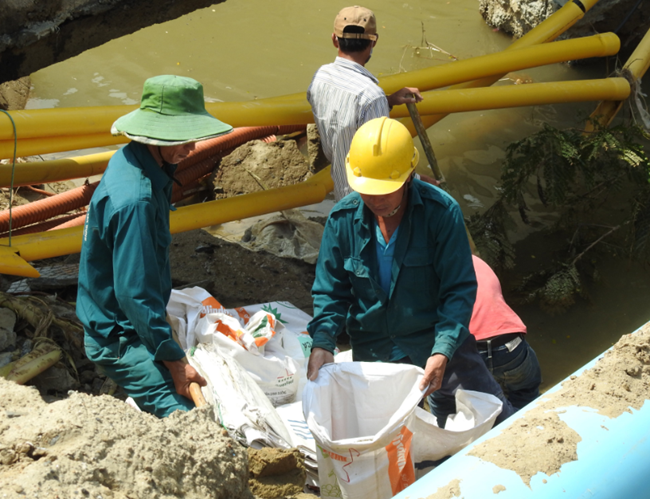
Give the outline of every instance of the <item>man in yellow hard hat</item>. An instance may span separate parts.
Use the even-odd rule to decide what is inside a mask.
[[[345,327],[349,335],[355,361],[381,361],[411,363],[424,368],[425,372],[420,389],[425,390],[432,411],[442,428],[447,416],[456,412],[454,393],[458,387],[494,394],[503,402],[503,410],[497,419],[498,423],[514,412],[479,355],[474,338],[468,329],[477,287],[470,249],[460,208],[453,198],[440,189],[412,178],[419,156],[409,132],[400,122],[385,117],[372,120],[360,127],[353,139],[346,161],[347,180],[355,193],[346,197],[334,207],[325,226],[312,293],[314,300],[314,317],[307,328],[314,341],[308,367],[308,379],[315,380],[322,364],[332,362],[336,337]]]
[[[355,132],[363,124],[372,119],[389,115],[390,109],[396,105],[422,101],[422,96],[417,88],[405,87],[388,96],[384,92],[378,85],[378,80],[365,67],[378,40],[377,26],[374,12],[358,5],[342,9],[336,16],[331,40],[338,54],[334,62],[320,67],[315,74],[307,91],[307,98],[310,103],[319,133],[324,154],[331,163],[331,173],[334,183],[334,197],[338,201],[351,192],[345,173],[345,159]],[[436,182],[427,177],[427,182]]]

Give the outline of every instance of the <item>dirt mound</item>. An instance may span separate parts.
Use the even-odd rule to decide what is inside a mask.
[[[0,109],[11,110],[19,110],[24,109],[28,98],[31,85],[31,79],[27,76],[17,80],[0,84]]]
[[[259,140],[255,140],[238,147],[235,151],[223,159],[212,180],[215,195],[217,199],[300,183],[310,175],[309,162],[305,156],[299,150],[294,140],[284,140],[276,142],[268,143]]]
[[[108,396],[91,396],[73,392],[69,398],[48,404],[43,400],[35,389],[17,385],[0,378],[0,489],[5,497],[90,497],[94,499],[159,498],[197,498],[250,499],[246,450],[229,438],[213,419],[211,410],[194,410],[187,413],[177,412],[165,419],[158,419],[151,415],[138,412],[123,402]]]
[[[261,499],[271,499],[298,495],[303,492],[306,476],[306,471],[304,465],[304,458],[298,449],[287,449],[268,448],[256,449],[248,448],[250,474],[249,485],[252,492]],[[304,497],[310,496],[304,493]]]

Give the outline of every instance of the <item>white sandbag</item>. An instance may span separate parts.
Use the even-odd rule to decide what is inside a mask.
[[[418,388],[424,372],[421,368],[405,364],[345,362],[329,364],[322,367],[316,381],[307,383],[303,396],[303,410],[305,418],[319,449],[317,454],[321,497],[327,498],[372,499],[390,498],[413,483],[416,478],[414,463],[452,454],[488,430],[501,410],[501,402],[492,395],[482,394],[476,399],[480,408],[473,407],[472,393],[457,394],[460,414],[453,417],[452,429],[438,429],[435,418],[416,408],[423,395]]]
[[[236,358],[259,385],[276,406],[299,400],[306,380],[306,369],[312,341],[305,328],[311,317],[287,302],[273,302],[230,309],[226,309],[204,289],[195,287],[181,290],[173,290],[167,308],[170,320],[178,334],[181,345],[186,351],[202,342],[217,344]],[[215,330],[220,326],[220,333]]]
[[[202,390],[207,402],[215,407],[215,414],[233,437],[250,447],[259,448],[267,446],[271,447],[292,448],[291,437],[282,419],[256,382],[249,375],[234,359],[214,345],[202,344],[192,350],[192,355],[188,357],[191,364],[209,383]]]
[[[196,325],[199,319],[211,312],[218,312],[224,310],[221,304],[204,289],[199,287],[193,287],[180,290],[172,290],[170,298],[166,308],[183,349],[187,351],[191,347],[196,345],[194,333]]]
[[[199,344],[214,344],[237,360],[241,365],[251,376],[275,406],[293,402],[295,399],[299,384],[300,366],[297,361],[288,356],[282,345],[282,332],[277,332],[264,346],[263,352],[247,350],[244,346],[217,330],[219,324],[223,324],[223,314],[217,313],[212,313],[206,315],[198,321],[195,331],[196,339]]]
[[[455,394],[457,413],[448,416],[444,429],[438,428],[436,416],[418,407],[414,408],[416,417],[414,431],[415,437],[412,450],[416,466],[416,480],[435,467],[436,462],[447,456],[453,455],[490,430],[493,426],[497,416],[501,413],[502,403],[498,398],[490,394],[468,390],[458,389]]]
[[[383,499],[391,497],[415,481],[414,462],[411,455],[412,428],[415,420],[414,408],[423,396],[417,387],[424,371],[414,366],[402,364],[370,363],[351,362],[324,365],[320,370],[318,378],[313,382],[308,382],[303,395],[303,410],[305,418],[319,449],[317,453],[321,498]]]

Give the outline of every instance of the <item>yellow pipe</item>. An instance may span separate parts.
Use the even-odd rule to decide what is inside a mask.
[[[22,157],[59,152],[114,145],[128,142],[130,140],[123,136],[114,137],[108,133],[98,133],[86,135],[47,137],[40,138],[20,139],[17,142],[16,157]],[[0,159],[12,159],[14,155],[14,140],[0,141]]]
[[[581,8],[575,0],[568,2],[561,8],[533,29],[505,49],[504,53],[508,51],[545,43],[555,40],[559,36],[581,19],[599,0],[584,0],[580,2]],[[459,88],[469,88],[486,87],[491,85],[503,77],[505,73],[493,76],[482,78],[474,81],[458,84],[452,87],[454,89]],[[425,127],[429,127],[443,119],[447,114],[423,116],[422,120]],[[414,127],[410,118],[403,118],[401,123],[405,124],[412,134],[416,132]]]
[[[538,65],[550,64],[561,61],[589,57],[595,57],[614,54],[618,51],[620,44],[618,37],[611,32],[599,35],[518,49],[496,54],[492,54],[418,71],[418,80],[414,83],[424,89],[422,78],[428,80],[430,88],[437,88],[461,81],[498,72],[508,72]],[[228,121],[249,119],[259,126],[272,124],[289,119],[297,121],[311,120],[312,115],[308,105],[297,100],[304,94],[283,97],[281,106],[278,100],[273,104],[274,114],[265,114],[269,107],[260,101],[208,104],[208,109]],[[89,170],[89,164],[82,164],[79,159],[32,163],[18,167],[16,173],[23,173],[20,178],[16,177],[13,185],[24,185],[37,182],[50,182],[93,175],[104,171],[98,163]],[[78,137],[78,143],[71,137],[55,140],[19,141],[19,156],[28,147],[41,147],[41,153],[60,151],[63,146],[72,150],[88,147],[89,141],[100,140],[95,136]],[[0,165],[0,185],[9,186],[11,167]],[[391,76],[383,79],[387,92],[403,83]],[[13,151],[13,139],[6,144],[0,143],[0,151]],[[392,117],[408,116],[402,110],[391,113]],[[68,109],[63,111],[67,117],[80,118]],[[433,113],[429,110],[425,110],[426,105],[419,111],[425,115]],[[117,142],[126,142],[126,138],[112,138]],[[80,165],[78,174],[74,174],[76,162]],[[87,162],[95,162],[94,157],[89,156]],[[124,111],[125,106],[120,106],[120,112]],[[30,155],[35,155],[34,151],[30,149]],[[405,75],[397,75],[401,80]],[[214,105],[221,106],[216,111]],[[107,158],[102,164],[106,167]]]
[[[459,89],[432,91],[423,93],[424,100],[417,105],[420,114],[427,115],[434,115],[492,109],[571,102],[597,101],[602,99],[606,96],[617,99],[624,99],[630,94],[630,85],[624,77],[590,80],[512,85],[483,88]],[[407,110],[401,106],[394,109],[390,116],[398,118],[410,116]]]
[[[109,131],[112,123],[121,116],[137,108],[136,104],[129,106],[114,106],[78,107],[11,111],[9,113],[16,127],[18,138],[24,138],[45,137],[59,135],[63,132],[67,135],[84,135]],[[13,139],[13,127],[10,119],[6,116],[0,119],[0,140]]]
[[[562,41],[541,45],[535,45],[472,58],[464,61],[459,61],[417,71],[417,79],[408,78],[409,73],[385,77],[382,81],[382,88],[389,94],[405,86],[414,86],[422,90],[429,90],[469,81],[497,74],[502,75],[510,72],[562,62],[593,57],[601,57],[616,54],[620,48],[620,40],[613,32],[587,37]],[[407,78],[409,85],[405,85]]]
[[[421,88],[438,88],[459,82],[496,73],[502,73],[569,60],[590,57],[598,57],[617,53],[620,46],[619,38],[611,32],[594,36],[519,49],[497,54],[492,54],[421,70],[409,75],[395,75],[384,79],[384,88],[388,94],[401,87],[405,78],[409,78],[413,86]],[[32,117],[33,128],[23,131],[23,127],[19,127],[18,156],[24,156],[79,149],[98,146],[104,142],[113,144],[128,142],[125,137],[112,137],[108,132],[110,124],[104,122],[105,132],[95,134],[97,127],[86,127],[82,136],[74,136],[71,132],[77,129],[72,120],[83,121],[82,116],[91,115],[98,109],[104,117],[111,116],[105,108],[71,108],[64,110],[62,119],[65,123],[58,122],[57,132],[61,133],[61,126],[70,126],[64,130],[71,136],[42,139],[24,139],[28,135],[48,131],[49,119],[60,110],[35,110],[42,112]],[[246,102],[222,103],[209,103],[206,107],[210,112],[224,121],[237,126],[258,126],[280,124],[299,124],[313,122],[313,115],[303,93],[285,97]],[[0,158],[8,158],[13,154],[14,140],[0,141]],[[30,111],[24,111],[14,117],[18,122],[20,117],[25,118]],[[50,115],[44,115],[42,111],[50,111]],[[83,109],[83,115],[79,115],[78,111]],[[39,122],[39,116],[46,118]],[[121,113],[125,106],[120,106]]]
[[[403,74],[380,78],[380,84],[388,95],[406,85],[428,90],[479,78],[570,60],[616,54],[620,46],[619,38],[611,32],[542,46],[533,46],[513,51],[487,55]],[[109,134],[110,127],[114,120],[138,106],[105,106],[99,107],[30,110],[11,112],[20,140],[64,134],[69,135]],[[280,97],[241,102],[206,104],[207,110],[220,119],[234,126],[256,126],[286,124],[301,124],[313,122],[313,118],[304,92]],[[13,141],[13,129],[10,120],[0,121],[0,141]]]
[[[89,155],[48,161],[24,163],[16,163],[13,186],[19,186],[53,182],[91,176],[103,173],[109,160],[116,151],[111,151]],[[12,169],[12,164],[1,164],[0,169],[0,187],[6,187],[11,185]]]
[[[630,57],[624,66],[624,70],[628,70],[633,80],[638,82],[644,75],[650,66],[650,30],[647,32]],[[609,125],[621,108],[623,104],[623,100],[616,100],[611,98],[606,101],[601,102],[590,116],[591,120],[587,121],[585,128],[586,132],[593,131],[594,127],[594,121],[604,128]]]
[[[299,184],[179,208],[170,214],[170,232],[174,233],[191,230],[249,217],[321,202],[333,188],[329,167]],[[26,262],[65,255],[79,252],[81,248],[83,226],[69,228],[12,237],[12,247],[8,246],[8,238],[0,239],[0,273],[15,275],[27,275],[38,278],[38,272]]]

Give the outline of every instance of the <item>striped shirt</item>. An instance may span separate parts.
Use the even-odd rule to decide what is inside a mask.
[[[345,161],[353,137],[357,129],[369,120],[389,115],[389,106],[385,93],[378,85],[378,80],[369,71],[359,64],[337,56],[334,63],[324,65],[316,72],[308,89],[307,95],[320,136],[324,153],[331,163],[331,173],[334,184],[334,193],[336,202],[351,192],[346,178]]]

